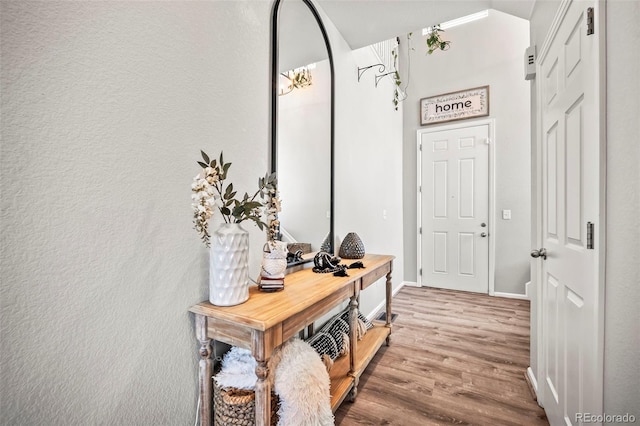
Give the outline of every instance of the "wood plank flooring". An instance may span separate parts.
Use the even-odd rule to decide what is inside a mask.
[[[543,410],[534,401],[524,377],[529,361],[529,301],[499,298],[476,294],[428,288],[405,287],[393,298],[393,312],[399,314],[393,325],[390,347],[383,346],[361,377],[356,402],[345,401],[335,414],[336,425],[472,425],[549,425]]]

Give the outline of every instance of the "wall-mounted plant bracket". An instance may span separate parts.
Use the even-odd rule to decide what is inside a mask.
[[[378,75],[375,76],[375,86],[377,89],[377,86],[380,80],[385,77],[389,75],[397,74],[396,73],[396,71],[392,71],[384,74]]]
[[[358,67],[358,83],[360,80],[362,75],[369,69],[378,66],[379,68],[378,72],[384,72],[386,68],[385,67],[382,63],[378,63],[370,66],[364,67]],[[377,83],[376,81],[376,85],[377,87]]]

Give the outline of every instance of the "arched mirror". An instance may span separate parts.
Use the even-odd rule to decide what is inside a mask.
[[[323,250],[333,253],[334,230],[333,222],[334,202],[333,192],[334,184],[333,162],[334,140],[334,73],[332,53],[327,34],[317,10],[309,0],[276,0],[273,7],[272,23],[271,104],[271,170],[277,172],[282,208],[280,216],[282,240],[289,242],[296,242],[314,251]]]

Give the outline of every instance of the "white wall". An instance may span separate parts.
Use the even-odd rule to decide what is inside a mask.
[[[221,150],[233,165],[229,174],[236,186],[251,190],[268,168],[269,30],[270,2],[1,2],[2,69],[1,222],[1,351],[2,355],[0,423],[32,425],[146,424],[183,425],[195,421],[197,386],[197,346],[188,307],[207,298],[208,256],[191,223],[190,186],[201,147],[213,155]],[[251,225],[252,270],[259,268],[258,260],[264,235]]]
[[[495,152],[495,195],[494,202],[496,213],[490,233],[495,239],[495,292],[525,295],[525,284],[529,281],[530,221],[530,157],[529,84],[524,80],[523,61],[524,51],[528,44],[529,25],[527,21],[491,9],[488,17],[465,25],[445,30],[443,39],[451,41],[451,48],[447,51],[427,55],[426,39],[419,30],[413,33],[411,44],[415,50],[411,52],[408,96],[404,103],[404,145],[403,149],[404,191],[404,229],[405,275],[409,281],[416,281],[417,216],[416,211],[417,182],[416,173],[416,132],[419,128],[419,102],[421,98],[486,85],[490,86],[490,118],[495,120],[495,140],[492,147]],[[403,37],[400,42],[404,44],[401,66],[407,68],[406,46],[408,41]],[[509,209],[512,213],[512,220],[502,220],[501,209]],[[474,120],[457,121],[458,124],[472,124]],[[408,77],[403,70],[403,87]]]
[[[640,209],[640,150],[638,146],[640,131],[640,85],[638,77],[640,73],[640,30],[637,24],[640,19],[640,3],[636,1],[609,1],[606,8],[607,40],[607,147],[606,151],[607,159],[607,229],[605,296],[604,409],[606,413],[631,413],[640,420],[640,406],[637,399],[640,394],[640,298],[640,269],[637,264],[640,253],[640,242],[638,228],[638,217]]]
[[[2,364],[0,421],[4,424],[190,424],[195,418],[197,387],[197,346],[188,307],[207,298],[208,256],[191,225],[190,186],[201,148],[215,156],[221,149],[233,164],[229,175],[236,187],[250,191],[268,168],[269,30],[271,2],[1,2],[2,45],[1,246],[2,277],[0,287]],[[381,92],[361,93],[356,81],[356,59],[343,41],[336,46],[338,99],[337,146],[338,185],[336,223],[338,237],[352,230],[360,234],[368,251],[398,255],[395,285],[402,281],[402,255],[400,115],[382,108]],[[264,235],[252,225],[245,226],[251,231],[251,269],[257,270]],[[362,296],[362,309],[365,313],[383,300],[379,284]],[[332,42],[342,38],[332,26]],[[381,219],[382,207],[387,208],[388,220]]]
[[[640,153],[637,142],[640,126],[638,119],[640,115],[640,89],[637,77],[640,73],[640,60],[637,47],[640,43],[640,33],[636,23],[640,18],[640,5],[637,1],[615,0],[606,2],[606,58],[607,62],[606,95],[607,132],[606,137],[606,258],[605,271],[604,412],[612,415],[629,413],[640,419],[640,408],[637,403],[640,386],[640,315],[637,308],[640,303],[640,274],[637,263],[640,252],[637,229],[637,220],[639,208],[640,180],[638,168]],[[561,1],[537,1],[531,19],[531,42],[540,48]],[[533,297],[531,307],[532,330],[531,337],[531,368],[538,378],[541,373],[538,356],[536,314],[538,300]],[[536,123],[535,80],[532,85],[532,123]],[[532,134],[535,141],[535,125]],[[529,292],[535,296],[536,290]]]
[[[395,256],[393,276],[393,284],[396,289],[404,280],[403,267],[404,261],[402,241],[403,235],[402,208],[402,112],[394,110],[392,102],[392,87],[386,83],[375,88],[372,74],[357,82],[357,68],[377,62],[369,48],[352,51],[330,20],[322,13],[332,45],[335,64],[336,84],[336,147],[335,166],[336,170],[335,225],[338,249],[343,238],[350,232],[356,232],[362,240],[368,253],[390,254]],[[366,316],[384,300],[384,278],[361,294],[360,309]]]

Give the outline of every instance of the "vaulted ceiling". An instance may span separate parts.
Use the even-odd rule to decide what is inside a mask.
[[[443,22],[487,9],[495,9],[528,20],[535,0],[316,0],[336,26],[352,49],[362,47]]]

